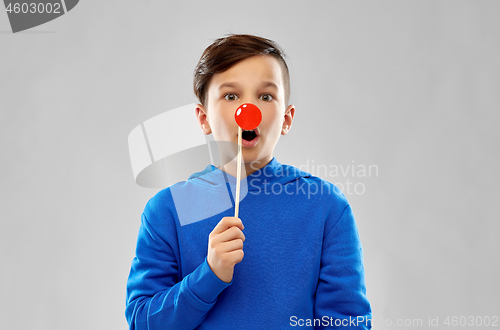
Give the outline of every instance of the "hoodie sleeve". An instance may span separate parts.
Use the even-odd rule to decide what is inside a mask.
[[[357,228],[351,207],[348,203],[338,220],[326,235],[323,244],[320,270],[315,303],[315,318],[328,318],[329,322],[315,329],[330,329],[334,328],[349,329],[371,329],[371,307],[366,295],[362,249]],[[335,213],[331,211],[330,216]]]
[[[227,283],[219,279],[211,270],[206,259],[192,272],[179,281],[177,258],[174,249],[176,245],[175,227],[169,231],[174,233],[159,235],[152,224],[159,221],[148,221],[147,215],[155,216],[154,212],[146,213],[142,214],[136,249],[136,255],[133,260],[127,284],[126,308],[125,313],[129,326],[131,330],[163,330],[174,329],[179,330],[196,328],[205,318],[212,307],[216,303],[219,293],[233,282]]]

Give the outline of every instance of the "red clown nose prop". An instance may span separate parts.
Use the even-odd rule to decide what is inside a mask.
[[[258,127],[261,122],[262,118],[262,114],[259,108],[253,104],[249,103],[245,103],[238,108],[235,113],[235,119],[238,126],[245,130],[252,130]]]

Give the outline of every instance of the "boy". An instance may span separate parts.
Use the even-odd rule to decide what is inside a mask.
[[[342,192],[332,184],[289,165],[280,164],[272,155],[280,135],[289,133],[296,108],[289,104],[289,75],[282,50],[273,41],[252,35],[232,35],[217,40],[205,50],[195,70],[194,85],[195,93],[200,101],[195,111],[199,125],[205,134],[213,134],[215,140],[237,142],[238,128],[234,118],[235,109],[243,103],[254,103],[262,112],[262,121],[254,132],[245,133],[242,151],[245,179],[248,183],[246,197],[240,201],[238,218],[234,217],[234,205],[222,212],[202,220],[186,224],[180,222],[173,200],[173,190],[185,192],[197,198],[188,201],[194,209],[214,206],[205,201],[229,194],[228,189],[235,190],[237,160],[233,154],[221,155],[222,161],[220,168],[210,165],[203,171],[191,175],[187,181],[180,182],[158,192],[147,204],[143,213],[136,250],[127,285],[126,317],[132,330],[189,329],[289,329],[297,326],[310,329],[343,328],[371,329],[371,307],[366,297],[362,250],[352,210]]]

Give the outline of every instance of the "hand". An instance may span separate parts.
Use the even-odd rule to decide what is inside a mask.
[[[207,261],[211,269],[218,278],[227,283],[231,282],[233,275],[235,263],[236,264],[242,261],[244,255],[243,250],[243,244],[245,237],[242,231],[244,227],[241,220],[235,217],[223,217],[210,234],[209,237]]]

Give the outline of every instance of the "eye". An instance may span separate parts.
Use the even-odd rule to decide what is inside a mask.
[[[233,93],[228,93],[224,95],[224,98],[229,101],[233,101],[237,99],[237,95]]]
[[[268,102],[272,101],[274,99],[272,95],[270,94],[263,94],[261,97],[262,100]]]

